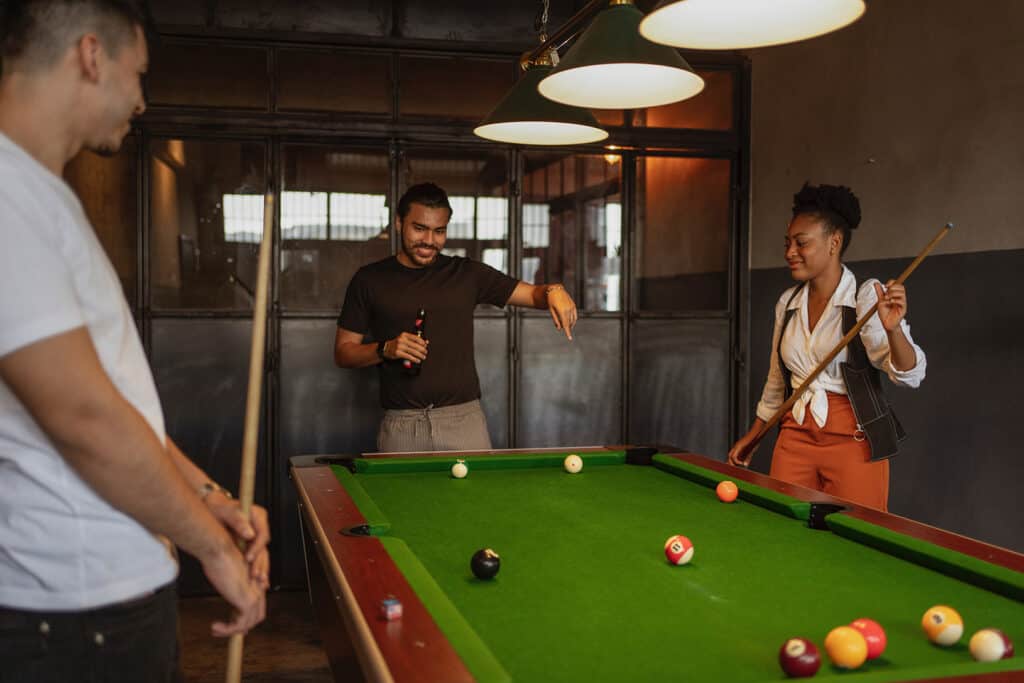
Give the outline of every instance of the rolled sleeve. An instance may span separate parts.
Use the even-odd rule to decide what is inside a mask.
[[[860,334],[870,361],[873,366],[884,373],[894,384],[911,388],[918,388],[926,375],[927,360],[923,349],[913,340],[909,325],[905,319],[901,321],[900,329],[914,350],[916,361],[914,367],[902,371],[895,368],[892,363],[888,336],[877,315],[873,314],[863,327]],[[878,281],[873,279],[863,283],[857,297],[857,305],[858,319],[866,314],[877,302],[877,296],[873,284]]]

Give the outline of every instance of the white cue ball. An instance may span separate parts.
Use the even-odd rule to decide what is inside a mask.
[[[451,476],[457,479],[461,479],[466,477],[468,473],[468,468],[463,460],[458,460],[451,468]]]
[[[1013,656],[1013,644],[1001,630],[990,628],[986,628],[975,633],[969,641],[969,650],[974,659],[981,662],[992,662]]]
[[[571,474],[579,473],[583,467],[583,462],[579,455],[571,454],[565,458],[563,465],[566,471]]]

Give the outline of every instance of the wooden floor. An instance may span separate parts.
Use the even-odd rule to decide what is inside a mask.
[[[321,648],[307,593],[279,592],[268,594],[268,612],[266,620],[245,638],[242,680],[248,683],[328,683],[332,681],[327,659]],[[186,683],[223,683],[228,640],[211,637],[209,633],[210,623],[221,618],[225,611],[225,604],[220,598],[182,598],[179,603],[181,643],[181,660]]]

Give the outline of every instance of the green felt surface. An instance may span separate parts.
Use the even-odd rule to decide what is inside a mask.
[[[1001,627],[1015,643],[1024,642],[1024,610],[1021,603],[827,531],[816,531],[781,510],[785,496],[766,507],[742,496],[758,494],[741,483],[741,500],[728,506],[719,502],[710,488],[718,475],[667,473],[659,468],[595,463],[584,454],[584,472],[572,476],[553,466],[492,469],[469,462],[470,476],[462,480],[451,479],[445,467],[429,471],[403,471],[400,460],[351,477],[384,518],[388,548],[470,670],[481,682],[502,680],[505,672],[515,681],[632,681],[673,679],[699,681],[766,681],[783,679],[776,652],[787,637],[806,636],[821,646],[829,630],[864,615],[885,626],[890,644],[884,656],[854,673],[841,673],[825,662],[816,679],[842,676],[844,680],[887,681],[1024,667],[1021,658],[983,665],[972,661],[965,645],[972,631],[985,626]],[[930,645],[920,630],[920,615],[933,604],[952,604],[964,617],[967,633],[959,645],[946,649]],[[502,570],[493,582],[477,581],[468,568],[472,553],[487,546],[502,555]],[[693,561],[683,568],[667,565],[662,550],[665,539],[676,532],[689,536],[696,547]]]

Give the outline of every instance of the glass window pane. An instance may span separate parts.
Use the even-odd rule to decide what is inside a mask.
[[[701,129],[712,130],[733,130],[734,121],[735,72],[727,70],[697,71],[705,81],[705,88],[696,96],[673,104],[636,111],[634,117],[634,125],[652,127]]]
[[[251,309],[255,290],[258,247],[263,227],[263,193],[266,186],[264,147],[261,143],[163,139],[151,141],[148,152],[150,171],[150,285],[152,306],[159,309]]]
[[[477,122],[489,113],[513,85],[514,65],[510,60],[483,60],[460,57],[444,58],[404,57],[400,61],[399,71],[400,89],[400,114],[404,116],[428,116]]]
[[[728,308],[728,262],[730,238],[730,161],[725,159],[646,157],[638,159],[637,182],[636,300],[639,309],[653,311],[724,310]]]
[[[119,277],[130,305],[136,306],[136,287],[138,275],[138,170],[136,137],[129,136],[125,140],[119,152],[111,157],[104,157],[88,152],[82,152],[65,167],[64,177],[80,199],[85,212]]]
[[[390,114],[392,109],[390,56],[386,54],[357,54],[353,53],[282,49],[277,52],[278,83],[277,108],[283,111],[323,111],[380,114]]]
[[[390,179],[388,155],[382,152],[345,150],[326,146],[286,145],[283,149],[284,176],[281,203],[281,269],[280,294],[283,307],[293,310],[340,310],[348,282],[360,266],[386,257],[390,254],[388,194]]]
[[[583,310],[621,311],[621,246],[622,242],[621,161],[618,155],[579,155],[530,152],[527,156],[523,184],[523,279],[531,283],[562,282]]]
[[[267,51],[262,48],[246,48],[224,45],[177,43],[165,40],[153,48],[148,75],[146,79],[148,101],[155,105],[212,106],[264,110],[268,109],[270,86]]]
[[[509,273],[508,252],[508,158],[505,152],[410,150],[403,155],[400,191],[418,183],[433,182],[445,189],[453,209],[444,253],[455,256],[463,256],[486,263],[505,273]]]

